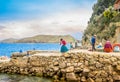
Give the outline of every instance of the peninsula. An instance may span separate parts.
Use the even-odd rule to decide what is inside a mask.
[[[12,39],[14,38],[7,39],[0,41],[3,43],[58,43],[61,38],[65,39],[67,42],[74,42],[75,40],[75,38],[69,35],[35,35],[37,36],[23,38],[21,39]]]

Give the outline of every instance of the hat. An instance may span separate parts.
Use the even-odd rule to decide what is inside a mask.
[[[95,37],[97,36],[95,35],[94,35]]]

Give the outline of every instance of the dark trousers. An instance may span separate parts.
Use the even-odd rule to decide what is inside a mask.
[[[92,51],[95,50],[96,50],[95,47],[95,43],[92,43]]]

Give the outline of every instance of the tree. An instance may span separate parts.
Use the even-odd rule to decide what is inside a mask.
[[[118,13],[117,11],[113,10],[113,8],[111,6],[103,12],[104,17],[106,17],[110,19],[111,19],[119,14]]]
[[[93,9],[92,17],[91,15],[90,22],[92,22],[92,20],[93,20],[95,15],[99,15],[103,13],[107,7],[108,9],[109,6],[113,6],[115,1],[116,0],[98,0],[96,4],[95,3],[92,9]]]

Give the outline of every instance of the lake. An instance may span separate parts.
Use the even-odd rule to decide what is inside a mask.
[[[0,43],[0,56],[4,56],[3,55],[10,57],[13,52],[19,52],[21,49],[24,53],[24,51],[36,49],[34,50],[46,50],[50,51],[51,50],[56,51],[60,51],[60,47],[61,47],[59,43]],[[48,79],[39,77],[31,76],[18,75],[14,74],[15,75],[8,74],[4,74],[0,73],[0,82],[52,82],[52,80],[47,78]],[[68,49],[70,49],[70,44],[67,44]]]
[[[52,80],[47,78],[38,77],[34,76],[27,76],[23,75],[11,74],[6,74],[0,73],[0,82],[52,82]]]
[[[0,43],[0,56],[6,56],[10,57],[13,52],[19,52],[21,50],[23,52],[29,50],[45,50],[52,51],[50,50],[55,51],[60,51],[60,49],[61,45],[58,43]],[[67,49],[70,49],[70,44],[65,45],[69,48]]]

